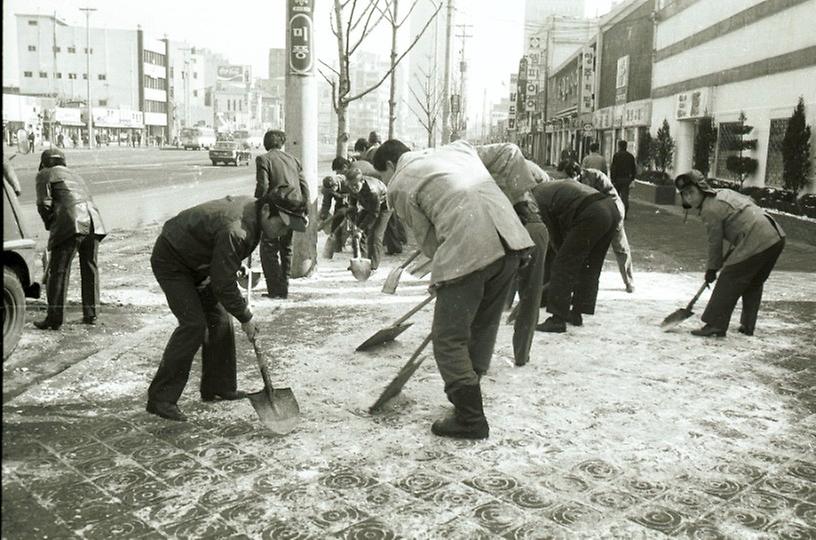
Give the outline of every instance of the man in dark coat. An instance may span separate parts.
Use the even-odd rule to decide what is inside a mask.
[[[245,397],[245,393],[237,391],[235,337],[230,315],[239,320],[248,338],[253,342],[258,332],[253,316],[237,285],[236,277],[243,260],[253,252],[262,236],[273,239],[290,233],[293,228],[305,229],[306,207],[293,187],[272,191],[269,196],[259,199],[244,196],[224,198],[204,203],[183,211],[165,223],[152,251],[151,268],[179,324],[167,344],[157,371],[148,390],[147,412],[172,420],[185,422],[186,418],[177,405],[188,379],[193,359],[199,348],[203,347],[200,393],[203,401],[233,400]]]
[[[346,228],[343,223],[349,210],[351,193],[348,187],[345,175],[341,174],[337,174],[324,177],[322,184],[322,198],[319,216],[320,221],[326,221],[331,214],[331,220],[329,226],[329,231],[334,237],[334,251],[337,253],[342,251],[347,237]],[[331,212],[333,204],[334,210],[333,215]]]
[[[732,314],[738,300],[742,299],[742,311],[738,332],[752,337],[754,333],[764,285],[785,245],[785,233],[776,221],[749,197],[729,189],[712,189],[699,171],[693,170],[677,177],[674,183],[681,194],[684,208],[698,210],[708,232],[708,261],[705,279],[708,284],[717,281],[705,310],[701,318],[705,324],[702,328],[691,331],[693,335],[704,337],[722,337],[726,335]],[[725,241],[734,249],[724,261],[723,248]],[[721,270],[719,280],[716,273]]]
[[[628,217],[629,211],[629,192],[630,186],[637,176],[637,165],[634,156],[627,149],[628,143],[624,139],[618,142],[618,150],[613,156],[610,171],[610,178],[624,205],[626,217]]]
[[[549,231],[550,247],[555,253],[552,263],[546,306],[548,312],[553,315],[537,328],[546,332],[565,332],[567,320],[576,326],[582,325],[582,314],[594,314],[599,281],[604,259],[621,217],[613,198],[586,185],[570,180],[562,180],[537,185],[532,191],[542,219]]]
[[[286,141],[285,132],[278,130],[268,130],[264,136],[263,144],[267,152],[256,158],[256,181],[255,198],[262,198],[274,191],[289,187],[294,188],[293,192],[306,206],[311,201],[308,184],[304,177],[302,167],[296,158],[281,149]],[[267,296],[274,298],[287,298],[292,257],[292,229],[278,238],[262,238],[260,244],[260,257],[267,288]]]
[[[83,322],[91,325],[96,323],[99,298],[99,280],[97,262],[98,247],[106,232],[101,216],[82,177],[67,168],[64,153],[57,148],[43,151],[36,181],[37,209],[49,234],[48,247],[50,254],[47,273],[48,277],[46,286],[48,306],[46,319],[33,323],[39,329],[59,329],[62,324],[72,261],[78,251],[80,262]]]
[[[383,237],[392,212],[387,203],[387,189],[384,183],[378,178],[364,175],[355,167],[351,167],[347,172],[346,182],[352,195],[351,203],[354,207],[351,218],[355,226],[362,231],[364,237],[362,255],[368,257],[371,261],[371,269],[376,271],[382,258],[383,252]]]

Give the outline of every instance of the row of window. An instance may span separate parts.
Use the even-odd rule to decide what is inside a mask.
[[[73,80],[78,78],[78,75],[75,73],[66,73],[67,78]],[[33,77],[33,71],[24,71],[23,73],[24,77],[29,78]],[[48,72],[44,71],[39,71],[39,78],[48,78]],[[63,72],[57,72],[54,74],[54,78],[59,79],[63,78]],[[103,81],[107,79],[106,74],[98,74],[98,79]],[[86,72],[81,74],[83,80],[87,80],[87,76]]]
[[[166,66],[166,56],[149,50],[143,50],[143,58],[145,63],[161,66]]]
[[[144,112],[157,113],[166,113],[167,109],[166,108],[166,103],[152,100],[145,100]]]
[[[77,52],[77,48],[75,46],[71,46],[66,48],[67,53],[73,54]],[[33,52],[37,51],[37,45],[28,45],[28,51]],[[62,52],[61,46],[54,46],[52,50],[53,52],[58,53]],[[89,52],[88,48],[86,46],[83,51],[84,54],[88,54]],[[92,47],[89,54],[93,54],[94,50]]]
[[[162,78],[155,78],[145,74],[144,79],[144,87],[147,88],[161,90],[166,90],[166,80]]]

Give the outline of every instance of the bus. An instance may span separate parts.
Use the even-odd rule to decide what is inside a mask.
[[[195,150],[205,149],[209,150],[215,144],[216,140],[215,132],[212,128],[206,127],[196,127],[192,128],[183,128],[180,135],[181,143],[184,149],[197,149]]]

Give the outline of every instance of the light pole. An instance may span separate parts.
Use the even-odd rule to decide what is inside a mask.
[[[89,148],[94,148],[94,137],[92,113],[91,71],[90,69],[91,51],[90,32],[89,19],[91,12],[96,11],[96,8],[83,7],[78,9],[85,12],[86,18],[86,61],[87,83],[87,119],[89,143]]]

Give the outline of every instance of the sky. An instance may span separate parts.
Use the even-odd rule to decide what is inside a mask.
[[[53,13],[70,24],[85,25],[85,18],[79,7],[97,7],[91,18],[91,26],[127,29],[134,29],[141,23],[143,30],[160,37],[165,33],[172,39],[211,49],[224,55],[234,64],[252,64],[254,76],[266,77],[268,73],[268,49],[285,46],[285,0],[241,0],[237,2],[216,2],[196,0],[81,0],[3,0],[3,85],[15,80],[9,73],[16,73],[16,60],[6,57],[16,54],[16,36],[15,13]],[[495,102],[508,93],[509,73],[514,70],[522,53],[524,0],[457,0],[457,20],[474,26],[469,30],[473,35],[467,46],[468,68],[468,101],[475,110],[481,111],[484,94],[489,102]],[[329,30],[332,0],[316,0],[315,19],[318,56],[328,62],[336,55],[334,39]],[[365,48],[387,55],[390,42],[384,30],[368,39]],[[610,9],[611,0],[587,0],[587,15],[605,14]],[[496,66],[506,66],[497,78]],[[409,0],[403,0],[403,5],[410,5]],[[242,9],[228,9],[240,5]]]

